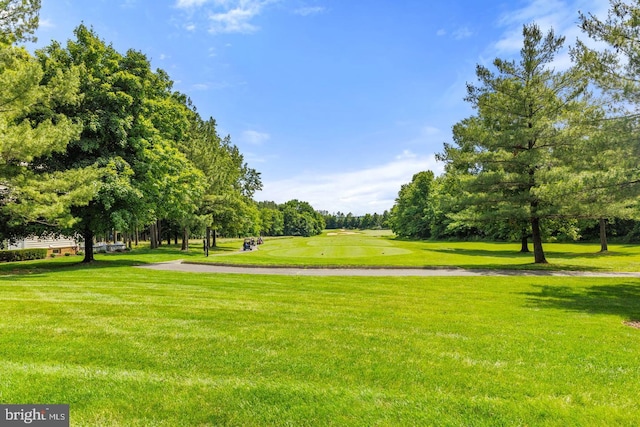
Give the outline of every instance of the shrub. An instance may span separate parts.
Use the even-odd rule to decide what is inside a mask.
[[[42,259],[46,258],[47,254],[47,249],[21,249],[19,250],[10,250],[0,251],[0,262],[7,262],[22,261],[29,260]]]

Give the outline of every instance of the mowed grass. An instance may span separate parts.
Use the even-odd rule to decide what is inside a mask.
[[[464,425],[634,426],[640,423],[637,390],[640,383],[640,330],[625,325],[624,321],[640,319],[640,279],[508,277],[380,278],[219,275],[164,272],[138,269],[129,264],[149,262],[150,255],[102,256],[96,266],[71,266],[69,258],[4,267],[0,275],[0,402],[6,403],[70,403],[72,426],[345,425],[363,426]]]
[[[200,249],[189,261],[235,264],[320,267],[416,267],[420,268],[449,267],[494,269],[535,269],[613,271],[640,271],[640,245],[611,245],[608,253],[599,253],[599,244],[573,243],[545,243],[544,248],[549,265],[534,264],[533,253],[520,253],[520,243],[460,242],[410,241],[396,239],[389,231],[365,231],[351,232],[327,231],[320,236],[309,238],[267,238],[257,251],[239,252],[241,241],[226,241],[222,247],[226,250],[215,252],[205,259]]]

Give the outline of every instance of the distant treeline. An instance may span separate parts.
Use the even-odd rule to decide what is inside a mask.
[[[368,213],[361,216],[356,216],[351,213],[346,214],[339,212],[330,214],[326,211],[321,211],[320,213],[324,219],[326,229],[386,229],[390,228],[389,217],[390,219],[390,214],[388,211],[384,211],[381,215],[377,213],[371,214]]]

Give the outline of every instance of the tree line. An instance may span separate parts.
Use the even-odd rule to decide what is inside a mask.
[[[389,222],[390,212],[385,210],[382,214],[375,213],[373,214],[368,213],[364,215],[355,215],[350,212],[346,214],[339,212],[330,214],[329,212],[325,211],[320,212],[325,219],[326,229],[389,229]]]
[[[181,236],[183,249],[187,249],[190,234],[213,236],[282,235],[311,236],[325,228],[391,228],[402,238],[455,238],[484,237],[520,240],[524,252],[532,241],[535,263],[546,263],[542,242],[550,238],[576,238],[598,232],[602,250],[607,250],[606,230],[633,237],[638,235],[640,176],[637,108],[640,100],[640,37],[637,23],[640,4],[613,0],[606,20],[580,13],[580,27],[592,39],[609,48],[595,51],[580,41],[570,48],[573,65],[560,72],[552,67],[565,42],[551,31],[545,34],[534,23],[523,26],[523,46],[518,60],[495,59],[492,67],[476,66],[477,83],[467,85],[467,99],[475,113],[453,126],[453,142],[445,144],[438,158],[445,163],[445,173],[437,177],[430,171],[421,172],[401,188],[391,212],[364,216],[318,213],[306,202],[294,200],[281,204],[253,201],[253,195],[262,188],[260,173],[249,166],[229,136],[219,136],[215,119],[202,117],[186,95],[174,90],[170,77],[163,69],[152,70],[146,55],[133,49],[121,54],[83,24],[74,29],[74,38],[64,43],[55,41],[31,55],[20,43],[33,40],[41,0],[0,0],[0,205],[0,238],[9,239],[49,232],[82,236],[86,246],[84,261],[93,261],[93,238],[116,230],[132,235],[143,229],[155,248],[168,233]]]
[[[152,70],[147,56],[133,49],[121,54],[100,38],[93,29],[80,25],[74,30],[74,38],[64,43],[55,41],[31,55],[20,43],[32,39],[38,24],[40,0],[1,0],[0,5],[0,158],[0,238],[9,239],[52,233],[81,236],[85,243],[85,262],[93,261],[92,243],[95,235],[109,235],[113,229],[136,237],[140,229],[150,237],[152,247],[157,247],[168,230],[181,235],[184,249],[188,249],[189,233],[212,229],[223,235],[251,235],[260,232],[260,215],[252,196],[262,185],[260,173],[249,166],[229,136],[220,137],[215,119],[201,117],[187,95],[174,90],[170,76],[162,69]]]
[[[529,240],[533,245],[534,262],[546,263],[543,242],[551,238],[576,238],[598,234],[603,252],[607,250],[607,228],[632,239],[639,237],[640,199],[640,142],[638,138],[640,89],[640,36],[638,22],[640,4],[613,0],[607,18],[603,20],[591,14],[579,14],[580,27],[590,38],[608,47],[597,51],[581,41],[569,48],[573,65],[566,70],[556,71],[553,64],[566,41],[551,30],[544,34],[536,24],[523,25],[523,46],[518,60],[495,59],[491,68],[479,64],[476,68],[477,83],[467,85],[467,100],[474,109],[474,114],[453,125],[453,143],[446,143],[437,158],[445,163],[445,173],[437,177],[430,171],[420,172],[401,188],[391,212],[390,226],[398,235],[413,238],[459,238],[482,237],[520,240],[524,251],[529,251]]]

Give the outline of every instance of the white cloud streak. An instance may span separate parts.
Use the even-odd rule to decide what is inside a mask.
[[[585,38],[578,26],[578,12],[591,13],[597,16],[605,16],[608,8],[607,2],[600,0],[533,0],[525,6],[502,15],[498,21],[498,26],[504,28],[504,32],[501,38],[493,46],[495,51],[499,54],[515,54],[522,48],[522,25],[535,22],[544,33],[553,28],[556,35],[566,37],[567,43],[573,43],[578,37]],[[562,57],[559,61],[564,61],[567,59]]]
[[[302,16],[308,16],[322,13],[326,11],[327,10],[323,7],[317,6],[313,7],[302,7],[294,11],[295,14]]]
[[[176,5],[177,8],[185,9],[202,6],[204,4],[208,2],[208,0],[177,0]]]
[[[356,171],[317,175],[309,173],[289,179],[264,182],[264,190],[257,194],[256,199],[261,200],[271,200],[282,203],[295,198],[309,202],[315,209],[346,213],[351,212],[356,215],[361,215],[374,212],[381,213],[392,207],[402,184],[409,183],[415,173],[426,170],[431,170],[438,174],[442,173],[443,165],[437,162],[434,155],[421,156],[406,150],[390,162],[374,167]]]
[[[241,140],[246,143],[253,145],[262,145],[270,139],[270,135],[268,133],[260,132],[253,130],[246,130],[241,133]]]
[[[556,70],[560,71],[568,69],[572,64],[568,49],[578,38],[584,41],[589,45],[593,45],[578,27],[578,12],[589,13],[602,17],[607,15],[608,2],[601,0],[532,0],[523,7],[512,10],[498,18],[497,25],[504,30],[501,38],[490,47],[488,55],[505,58],[518,55],[523,43],[522,29],[524,24],[536,23],[544,33],[553,29],[556,36],[564,36],[566,40],[564,49],[556,55],[554,61],[549,65]]]
[[[252,22],[257,16],[261,14],[266,6],[280,0],[177,0],[175,4],[176,8],[184,10],[188,14],[195,18],[195,16],[204,16],[208,23],[208,30],[210,34],[231,33],[238,33],[249,34],[257,31],[260,28]],[[189,23],[189,29],[194,29],[193,23]]]

